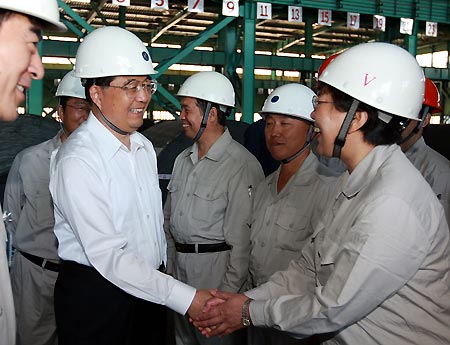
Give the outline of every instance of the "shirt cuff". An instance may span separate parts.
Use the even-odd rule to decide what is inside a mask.
[[[259,300],[254,300],[250,303],[249,307],[249,311],[251,320],[253,325],[258,327],[265,326],[266,326],[264,316],[264,311],[265,301]]]
[[[196,293],[196,289],[173,278],[172,277],[174,284],[171,294],[167,298],[165,305],[169,308],[180,314],[184,315],[187,311],[191,304],[194,298]]]

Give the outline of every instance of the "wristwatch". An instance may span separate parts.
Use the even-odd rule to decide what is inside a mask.
[[[254,299],[248,298],[244,303],[242,309],[242,323],[244,327],[247,327],[251,325],[251,321],[249,313],[249,306],[250,302]]]

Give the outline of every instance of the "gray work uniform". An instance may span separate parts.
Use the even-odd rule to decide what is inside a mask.
[[[273,275],[267,283],[245,294],[256,300],[250,303],[250,313],[253,323],[257,326],[276,327],[299,337],[320,333],[324,344],[347,344],[351,345],[392,344],[398,345],[425,344],[448,344],[450,337],[450,234],[443,210],[428,184],[402,153],[397,145],[375,147],[358,165],[350,175],[346,173],[339,179],[336,197],[331,200],[322,220],[314,229],[313,242],[304,247],[301,260],[292,261],[287,270]]]
[[[313,225],[319,221],[327,201],[332,198],[336,180],[332,171],[320,163],[314,154],[310,153],[302,165],[278,194],[277,189],[277,183],[281,168],[279,168],[258,185],[255,195],[252,216],[251,241],[251,250],[249,266],[252,287],[258,286],[268,281],[271,275],[288,267],[290,261],[300,258],[302,248],[309,242],[313,231]],[[249,343],[253,345],[276,344],[283,345],[304,343],[272,328],[249,328]]]
[[[450,223],[450,161],[427,145],[422,137],[413,144],[405,154],[411,162],[421,173],[433,190],[443,206],[446,214],[447,223]]]
[[[54,231],[54,225],[53,204],[49,189],[49,166],[52,152],[61,145],[59,132],[54,138],[21,151],[14,160],[7,179],[4,198],[4,207],[6,211],[11,213],[11,221],[6,224],[7,229],[12,235],[12,243],[17,250],[12,263],[11,276],[12,289],[14,298],[17,322],[17,345],[25,344],[50,345],[57,343],[53,301],[53,292],[58,273],[40,266],[24,257],[21,253],[29,254],[58,264],[57,241]]]
[[[9,345],[15,345],[16,328],[14,306],[9,273],[8,264],[6,253],[6,244],[7,238],[3,220],[0,220],[0,344]],[[0,215],[3,214],[0,206]]]
[[[197,143],[183,151],[176,159],[171,180],[168,186],[169,193],[166,205],[166,218],[168,215],[167,208],[170,208],[170,223],[166,220],[165,227],[168,234],[168,247],[173,246],[173,241],[185,244],[209,244],[226,242],[232,250],[207,253],[187,253],[175,252],[174,258],[169,254],[169,267],[172,260],[175,278],[199,289],[216,288],[227,291],[239,292],[247,280],[250,244],[249,239],[249,222],[253,196],[255,186],[264,179],[262,168],[254,156],[232,138],[230,132],[226,130],[199,161]],[[227,344],[232,337],[207,339],[198,333],[193,326],[189,325],[187,318],[180,316],[185,323],[184,331],[180,331],[181,327],[177,326],[177,344]]]

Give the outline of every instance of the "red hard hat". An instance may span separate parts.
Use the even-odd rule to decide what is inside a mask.
[[[324,61],[320,66],[318,70],[318,76],[316,77],[320,77],[323,72],[326,68],[340,53],[335,53],[324,60]]]
[[[433,113],[437,113],[442,112],[442,109],[440,105],[440,95],[438,90],[436,86],[432,80],[428,78],[425,78],[425,91],[423,104],[426,105],[430,107],[430,112]]]

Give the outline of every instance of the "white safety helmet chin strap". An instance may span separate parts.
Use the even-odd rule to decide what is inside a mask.
[[[415,135],[419,132],[422,127],[423,123],[426,121],[427,115],[428,114],[430,110],[430,106],[426,105],[423,105],[420,116],[420,121],[417,121],[417,124],[411,133],[410,133],[404,138],[397,142],[398,145],[402,145],[404,143],[408,141]]]
[[[196,135],[193,140],[196,142],[197,141],[198,141],[201,136],[206,128],[210,112],[212,107],[212,103],[211,102],[207,102],[207,104],[204,113],[203,113],[201,125]]]
[[[332,157],[340,158],[341,152],[343,147],[345,143],[349,128],[353,120],[357,110],[360,103],[358,100],[354,99],[345,117],[335,141],[333,149]]]

